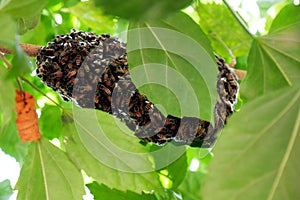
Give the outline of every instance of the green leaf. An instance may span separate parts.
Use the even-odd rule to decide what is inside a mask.
[[[14,21],[11,16],[5,15],[0,14],[0,27],[6,27],[2,29],[0,33],[0,44],[10,48],[13,48],[15,45],[16,25]]]
[[[169,161],[171,164],[161,170],[167,170],[167,174],[161,176],[167,176],[168,180],[169,178],[171,182],[171,188],[174,189],[175,189],[180,185],[184,178],[186,174],[187,170],[187,157],[185,151],[184,153],[181,157],[174,161]],[[169,154],[173,154],[172,152],[168,152],[170,153],[168,154],[165,154],[163,158],[167,160],[170,158],[172,159],[172,156],[168,156],[170,155]],[[156,162],[161,162],[159,159],[157,160],[154,161]],[[154,158],[155,160],[155,157]]]
[[[188,162],[187,162],[189,166],[185,176],[178,188],[175,190],[178,191],[182,195],[182,199],[187,200],[199,200],[203,199],[203,197],[201,191],[202,186],[204,181],[204,179],[207,173],[207,164],[211,161],[212,157],[210,150],[205,149],[193,148],[188,148],[186,153],[187,155]],[[191,171],[191,166],[196,159],[199,163],[199,165],[197,169],[192,166],[193,171]]]
[[[43,136],[47,137],[48,139],[59,138],[62,134],[62,123],[61,118],[62,114],[61,110],[57,106],[49,105],[46,104],[43,108],[41,112],[41,115],[38,121],[40,130]]]
[[[217,70],[215,60],[208,40],[205,35],[196,23],[184,13],[178,13],[164,20],[147,22],[143,23],[131,24],[128,34],[128,46],[127,48],[130,71],[133,81],[137,87],[148,84],[148,87],[139,88],[153,103],[162,105],[166,113],[179,117],[186,116],[200,117],[206,120],[210,120],[211,115],[214,103],[217,95],[215,85]]]
[[[14,115],[13,117],[9,123],[5,124],[6,125],[1,124],[0,141],[0,146],[3,151],[13,157],[18,161],[21,163],[23,163],[25,159],[27,152],[28,147],[28,143],[22,143],[17,131],[15,119],[16,119]]]
[[[120,1],[116,0],[94,0],[96,6],[102,7],[106,14],[119,16],[120,17],[138,21],[148,19],[158,19],[164,17],[173,12],[178,11],[183,8],[187,6],[191,3],[191,0],[183,0],[179,1],[167,0],[162,1],[160,0],[145,0],[141,1],[135,0]]]
[[[87,1],[89,2],[81,2],[72,7],[64,9],[64,11],[67,11],[71,13],[75,16],[82,22],[89,27],[90,27],[94,30],[99,32],[100,33],[112,33],[113,30],[116,24],[114,20],[113,22],[113,17],[109,16],[105,16],[100,8],[95,7],[91,1]]]
[[[26,162],[22,167],[20,176],[16,186],[18,193],[18,199],[45,199],[49,200],[64,199],[81,199],[84,194],[84,185],[82,176],[80,172],[68,158],[65,153],[53,145],[46,139],[42,138],[38,143],[32,143],[29,150]]]
[[[20,35],[21,33],[21,35],[26,33],[27,31],[35,28],[39,22],[39,20],[40,16],[38,15],[36,16],[34,16],[26,18],[21,18],[17,19],[18,25],[18,31]]]
[[[11,188],[10,181],[6,179],[7,180],[5,180],[1,182],[0,183],[0,200],[8,200],[9,198],[13,193],[13,189]]]
[[[0,147],[5,153],[10,155],[14,157],[18,161],[22,163],[25,157],[27,152],[27,148],[28,144],[22,143],[18,134],[16,127],[15,98],[15,88],[12,80],[7,80],[6,78],[8,70],[6,70],[2,67],[0,67],[0,111]]]
[[[195,172],[187,172],[186,176],[185,177],[180,186],[179,186],[177,190],[180,192],[184,200],[202,200],[203,198],[203,196],[201,192],[201,188],[203,184],[204,177],[207,175],[201,171],[197,171]]]
[[[0,2],[0,13],[5,13],[15,17],[31,17],[37,15],[39,15],[42,9],[44,8],[48,1],[30,0],[23,1],[15,0],[6,0]]]
[[[283,8],[290,3],[287,1],[282,1],[274,4],[272,1],[272,6],[269,6],[268,9],[269,11],[273,11],[271,12],[267,12],[265,26],[265,30],[267,30],[269,32],[271,26],[274,20],[274,19],[278,14],[281,10]],[[259,6],[259,2],[257,2],[258,4]]]
[[[94,182],[90,184],[87,184],[87,186],[93,195],[95,200],[111,199],[120,200],[156,200],[155,196],[150,194],[139,194],[128,191],[126,192],[118,191],[120,190],[111,189],[106,186],[102,184],[100,185],[96,182]]]
[[[255,38],[252,45],[249,55],[247,76],[241,85],[241,92],[242,98],[248,101],[264,94],[273,92],[286,86],[300,86],[300,45],[300,19],[298,21],[286,24],[282,22],[281,26],[276,28],[276,30],[272,29],[271,34],[264,36]],[[291,13],[289,17],[293,18],[295,13]],[[300,15],[299,11],[297,15]]]
[[[292,199],[300,199],[300,192],[297,184],[300,178],[299,168],[300,168],[299,156],[300,150],[300,133],[299,129],[300,123],[300,100],[299,102],[300,92],[299,88],[286,88],[284,89],[261,97],[243,106],[241,110],[230,118],[227,125],[217,143],[214,150],[215,157],[210,164],[209,171],[203,190],[203,196],[207,199],[267,199],[271,200]]]
[[[1,87],[0,94],[0,110],[2,114],[2,123],[1,129],[12,120],[15,116],[14,117],[15,113],[14,109],[15,107],[15,95],[16,95],[14,86],[13,81],[5,79],[9,70],[6,69],[2,67],[0,67],[0,89]]]
[[[19,76],[23,76],[30,73],[33,69],[34,68],[32,63],[28,56],[27,55],[21,48],[19,45],[20,44],[16,44],[14,52],[14,56],[11,62],[12,67],[8,74],[8,78],[14,78]]]
[[[259,6],[260,11],[260,15],[263,16],[267,15],[269,13],[267,13],[270,8],[275,5],[275,6],[280,4],[283,3],[287,3],[287,1],[284,2],[284,0],[273,0],[271,1],[257,1],[257,5]],[[274,9],[276,8],[274,7],[273,7]]]
[[[67,114],[63,115],[63,134],[67,153],[70,158],[76,165],[80,169],[82,169],[99,183],[103,183],[109,187],[123,191],[130,190],[139,194],[143,191],[150,191],[154,190],[159,193],[163,193],[161,186],[159,182],[157,173],[153,169],[153,164],[148,159],[149,155],[139,141],[127,127],[109,114],[95,110],[83,109],[78,108],[73,112],[74,119]]]
[[[279,31],[279,32],[283,31],[280,29],[285,29],[283,28],[289,25],[293,25],[299,23],[300,19],[300,12],[299,14],[300,7],[293,4],[289,4],[282,8],[282,9],[273,21],[269,32],[271,33]]]
[[[231,56],[229,52],[230,51],[236,56],[241,56],[249,52],[250,47],[252,38],[250,36],[243,28],[231,13],[227,7],[223,4],[207,3],[208,4],[199,3],[196,9],[197,9],[200,19],[199,23],[200,25],[208,36],[212,43],[212,46],[215,51],[223,57],[229,57]]]

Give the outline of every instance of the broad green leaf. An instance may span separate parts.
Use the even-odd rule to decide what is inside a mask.
[[[11,16],[5,15],[1,15],[0,13],[0,27],[6,27],[2,29],[0,33],[0,43],[1,47],[3,45],[7,47],[12,48],[15,46],[15,41],[16,29],[16,25],[14,21]]]
[[[201,200],[203,197],[201,191],[202,186],[204,181],[204,179],[207,173],[207,167],[208,163],[212,160],[212,156],[207,149],[192,148],[188,148],[186,153],[187,155],[188,162],[188,166],[189,170],[188,169],[184,178],[179,186],[176,190],[177,191],[181,194],[184,200]],[[198,168],[191,166],[195,160],[197,160],[199,164]],[[193,169],[193,171],[190,170]]]
[[[179,1],[167,0],[162,1],[160,0],[145,0],[141,1],[135,0],[122,1],[114,0],[94,0],[96,6],[102,7],[105,13],[111,15],[115,15],[124,18],[138,21],[148,19],[158,19],[164,17],[173,12],[178,11],[183,8],[187,6],[191,3],[191,0],[183,0]]]
[[[287,1],[281,0],[281,2],[276,3],[271,6],[271,8],[269,5],[268,10],[270,12],[267,12],[265,25],[265,29],[268,33],[270,30],[270,28],[274,20],[274,19],[278,14],[281,10],[283,8],[290,3]],[[259,5],[259,2],[258,3]]]
[[[49,200],[64,199],[81,199],[84,194],[84,185],[82,176],[80,172],[69,159],[64,152],[56,147],[43,137],[38,143],[32,143],[30,147],[26,161],[22,167],[19,179],[15,188],[18,190],[18,199],[22,200],[25,199],[45,199]]]
[[[61,2],[61,0],[51,0],[50,2],[49,0],[46,6],[46,8],[52,9],[50,8],[53,7],[54,7],[60,4]],[[60,5],[59,9],[61,7]]]
[[[0,183],[0,200],[8,200],[9,198],[13,193],[13,189],[11,188],[10,181],[6,179],[7,180],[5,180],[1,182]]]
[[[28,92],[36,98],[36,101],[42,100],[42,102],[46,104],[53,105],[53,102],[52,102],[47,98],[43,95],[45,94],[46,94],[53,100],[57,102],[60,98],[57,93],[54,92],[51,88],[46,86],[37,76],[32,76],[29,74],[30,75],[25,75],[24,78],[40,90],[39,92],[32,87],[32,86],[25,82],[22,82],[23,89]],[[44,94],[43,94],[40,92],[41,90]],[[44,107],[44,105],[40,106],[43,107]]]
[[[159,193],[163,193],[161,186],[159,182],[157,173],[153,171],[153,164],[148,159],[148,155],[145,149],[139,142],[139,141],[127,127],[110,115],[99,111],[77,108],[76,111],[73,111],[74,119],[67,114],[63,115],[63,134],[66,150],[68,155],[78,168],[83,170],[100,184],[105,184],[110,188],[114,188],[123,191],[130,190],[139,194],[143,191],[150,191],[154,190]]]
[[[284,0],[273,0],[271,1],[257,1],[257,5],[258,5],[260,10],[260,14],[261,16],[265,16],[269,13],[267,13],[269,9],[273,6],[279,5],[280,4],[284,2],[284,3],[288,2]],[[275,9],[275,7],[272,8]],[[276,13],[276,10],[275,11]]]
[[[15,103],[15,88],[12,80],[7,80],[6,78],[8,70],[7,70],[0,66],[0,124],[0,147],[5,153],[10,155],[14,157],[18,161],[22,163],[26,155],[27,149],[28,144],[22,143],[19,136],[17,132],[16,125],[15,120],[16,122]]]
[[[89,27],[90,27],[94,30],[99,32],[99,34],[102,33],[111,33],[116,25],[115,21],[113,21],[113,17],[109,16],[106,16],[102,14],[102,10],[99,8],[95,7],[91,1],[87,2],[81,2],[72,7],[64,9],[64,11],[67,11],[71,13],[75,16],[82,22]]]
[[[31,17],[40,14],[41,10],[44,8],[48,1],[46,0],[42,1],[36,0],[28,0],[24,1],[14,0],[2,0],[0,3],[0,13],[5,13],[15,17]]]
[[[2,114],[2,124],[1,128],[5,128],[3,127],[10,122],[15,116],[14,117],[15,113],[14,109],[15,107],[15,89],[13,81],[5,79],[9,70],[4,68],[1,65],[0,70],[0,89],[1,87],[0,94],[0,110]]]
[[[43,136],[47,137],[48,139],[59,138],[62,134],[62,124],[61,117],[62,113],[60,109],[56,106],[49,105],[45,104],[47,105],[42,109],[41,115],[38,121],[40,130]]]
[[[255,38],[252,45],[249,55],[247,76],[241,85],[241,92],[242,98],[248,101],[266,93],[270,93],[286,86],[300,86],[300,36],[300,20],[286,24],[282,22],[281,26],[272,29],[271,34],[264,36]],[[294,12],[288,16],[292,18],[296,17]],[[298,12],[299,16],[300,12]]]
[[[250,47],[252,38],[243,28],[224,4],[208,3],[204,4],[202,3],[198,3],[196,8],[198,12],[200,19],[199,23],[211,41],[213,49],[219,54],[224,57],[230,57],[230,51],[236,56],[240,56],[245,54],[249,52]]]
[[[177,189],[181,194],[184,200],[202,200],[203,198],[203,194],[202,196],[201,190],[203,183],[204,177],[207,175],[201,171],[192,172],[188,171],[190,172],[187,172],[185,177],[181,184]]]
[[[100,185],[96,182],[92,182],[94,183],[87,184],[87,186],[93,195],[95,200],[101,200],[105,199],[120,200],[156,200],[155,196],[150,194],[144,194],[146,193],[140,194],[134,193],[130,191],[124,192],[115,189],[111,189],[106,186],[102,184]]]
[[[44,15],[41,15],[39,21],[39,22],[35,28],[34,26],[34,29],[29,30],[24,34],[20,36],[20,42],[25,43],[35,44],[40,45],[46,45],[48,41],[52,40],[55,36],[54,37],[54,33],[56,30],[52,27],[52,23],[53,23],[49,17]]]
[[[205,199],[266,199],[270,200],[293,199],[300,199],[300,193],[298,185],[300,177],[299,173],[300,163],[298,156],[300,152],[300,132],[299,128],[300,124],[300,92],[299,88],[286,88],[270,94],[265,95],[243,106],[239,113],[234,114],[230,119],[214,149],[215,156],[209,166],[209,172],[202,192]]]
[[[63,1],[64,3],[64,7],[70,7],[74,6],[80,2],[83,2],[80,0],[67,0]]]
[[[0,138],[0,146],[3,151],[13,157],[18,161],[21,163],[23,163],[25,159],[27,152],[28,147],[28,143],[22,143],[17,131],[15,120],[16,119],[15,114],[6,125],[2,124],[1,123]]]
[[[178,117],[187,116],[201,117],[203,119],[210,120],[214,103],[217,95],[215,85],[217,70],[215,60],[208,40],[205,35],[196,23],[184,13],[177,13],[164,20],[141,23],[131,23],[128,35],[128,46],[127,48],[130,71],[133,81],[137,87],[147,85],[139,89],[155,104],[160,104],[167,113]]]
[[[164,174],[160,176],[163,177],[165,177],[169,179],[171,181],[170,186],[170,188],[175,189],[178,187],[183,180],[186,174],[187,168],[187,157],[185,152],[182,156],[175,161],[170,161],[171,164],[161,170],[161,174],[162,173]],[[165,160],[169,159],[169,155],[167,153],[164,157]],[[155,156],[154,158],[155,162],[160,162],[160,160],[155,160]]]
[[[272,23],[269,33],[277,32],[281,32],[283,31],[279,29],[284,29],[285,26],[296,24],[294,23],[299,23],[300,19],[300,6],[297,6],[292,4],[288,4],[281,10]]]
[[[21,48],[18,43],[17,45],[16,43],[14,54],[14,56],[11,62],[11,65],[12,67],[8,74],[8,78],[14,78],[19,76],[23,76],[30,73],[33,69],[34,68],[32,63],[28,56],[27,55]]]
[[[35,16],[34,16],[26,18],[21,18],[17,19],[18,25],[18,33],[21,34],[21,35],[26,33],[27,31],[35,28],[39,22],[40,15],[39,17],[39,15]]]

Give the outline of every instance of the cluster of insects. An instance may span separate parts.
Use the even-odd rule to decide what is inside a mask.
[[[126,53],[126,44],[119,42],[116,38],[111,37],[107,34],[103,34],[99,36],[93,33],[73,30],[70,34],[60,35],[56,36],[51,42],[48,42],[47,46],[41,47],[36,60],[37,69],[36,70],[37,76],[45,83],[54,90],[58,92],[66,101],[75,99],[72,98],[73,88],[78,79],[89,78],[93,83],[97,84],[98,82],[100,72],[93,65],[97,66],[100,65],[107,66],[117,57]],[[83,63],[88,55],[96,63]],[[96,88],[91,88],[90,85],[86,85],[85,92]]]
[[[217,89],[219,96],[214,109],[215,127],[207,121],[192,117],[186,117],[180,118],[169,115],[165,117],[145,95],[140,93],[131,80],[127,62],[126,49],[126,44],[121,42],[116,38],[106,34],[99,36],[93,33],[77,31],[74,30],[69,34],[58,36],[45,47],[42,47],[37,57],[37,76],[50,87],[61,95],[64,99],[74,101],[81,107],[98,109],[114,115],[119,118],[142,140],[148,142],[152,142],[158,145],[162,145],[169,141],[173,141],[179,144],[188,144],[192,146],[210,147],[215,141],[216,133],[225,125],[227,117],[232,114],[236,101],[238,89],[237,79],[235,75],[232,71],[220,57],[216,56],[219,72],[217,79]]]

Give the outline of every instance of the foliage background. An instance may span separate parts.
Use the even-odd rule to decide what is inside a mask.
[[[17,185],[13,187],[7,179],[0,183],[0,199],[8,199],[14,189],[18,190],[18,199],[82,199],[85,185],[96,199],[248,199],[300,199],[300,193],[297,187],[300,179],[300,163],[296,156],[300,153],[299,127],[300,123],[299,105],[300,47],[300,9],[290,1],[258,1],[254,4],[258,15],[254,15],[247,8],[247,1],[242,1],[234,8],[245,21],[242,22],[236,19],[224,2],[204,0],[195,2],[187,0],[176,3],[172,1],[148,1],[138,2],[133,0],[126,2],[99,0],[92,1],[64,0],[45,1],[31,0],[21,2],[17,0],[2,0],[0,4],[0,44],[14,50],[14,55],[4,55],[13,67],[9,70],[4,62],[0,60],[0,112],[0,146],[3,151],[17,160],[22,168]],[[50,89],[43,85],[33,72],[35,60],[26,56],[18,46],[18,42],[44,45],[58,34],[68,33],[72,28],[99,33],[108,33],[115,35],[137,24],[149,23],[164,28],[167,23],[172,24],[172,20],[177,23],[172,28],[186,34],[191,34],[195,29],[198,34],[190,36],[210,45],[205,49],[210,56],[214,51],[230,62],[232,54],[236,56],[236,68],[247,70],[247,76],[241,83],[240,96],[237,112],[229,120],[214,149],[201,149],[186,147],[185,153],[177,160],[166,167],[147,173],[138,174],[119,171],[103,165],[96,157],[103,152],[92,152],[81,140],[75,128],[71,113],[72,104],[64,102]],[[34,95],[37,100],[40,127],[43,138],[39,143],[21,143],[15,127],[14,92],[17,86],[15,79],[21,75],[26,78],[30,84],[23,82],[22,86],[25,90]],[[102,112],[97,112],[98,117],[107,129],[113,129],[111,137],[117,144],[128,150],[133,146],[139,151],[148,153],[159,148],[151,145],[141,146],[138,139],[126,136],[119,130],[115,130],[112,117]],[[152,87],[140,88],[153,101],[166,107],[169,112],[179,107],[173,101],[163,101],[161,97],[154,94],[162,94],[160,88]],[[132,53],[130,61],[132,69],[139,58],[137,54]],[[161,162],[150,156],[146,164],[151,166]],[[146,53],[154,61],[159,62],[157,52]],[[42,93],[46,94],[57,103],[59,107],[45,97]],[[89,116],[89,110],[82,110],[82,116]],[[181,11],[182,8],[194,21],[187,18]],[[92,127],[87,126],[89,135],[94,133]],[[209,72],[207,76],[215,77],[215,72]],[[258,30],[256,24],[266,24]],[[145,164],[145,160],[135,160],[135,162]],[[132,42],[128,35],[128,45]],[[113,162],[119,158],[111,157]],[[186,75],[193,77],[193,72]],[[167,154],[164,159],[170,159]],[[191,83],[196,87],[198,83]],[[173,151],[179,150],[174,147]]]

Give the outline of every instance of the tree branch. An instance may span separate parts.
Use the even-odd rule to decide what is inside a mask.
[[[243,80],[246,75],[247,71],[238,69],[234,69],[234,71],[237,76],[238,80]]]
[[[40,48],[42,47],[38,45],[28,44],[21,43],[20,46],[27,55],[31,57],[36,57]],[[5,54],[13,54],[13,51],[7,48],[0,46],[0,52],[4,53]]]
[[[20,46],[27,55],[31,57],[36,57],[41,46],[38,45],[28,44],[21,43]],[[242,70],[234,69],[235,72],[239,80],[241,80],[245,77],[246,73],[246,71]],[[13,51],[7,48],[0,46],[0,53],[9,54],[13,54]]]

